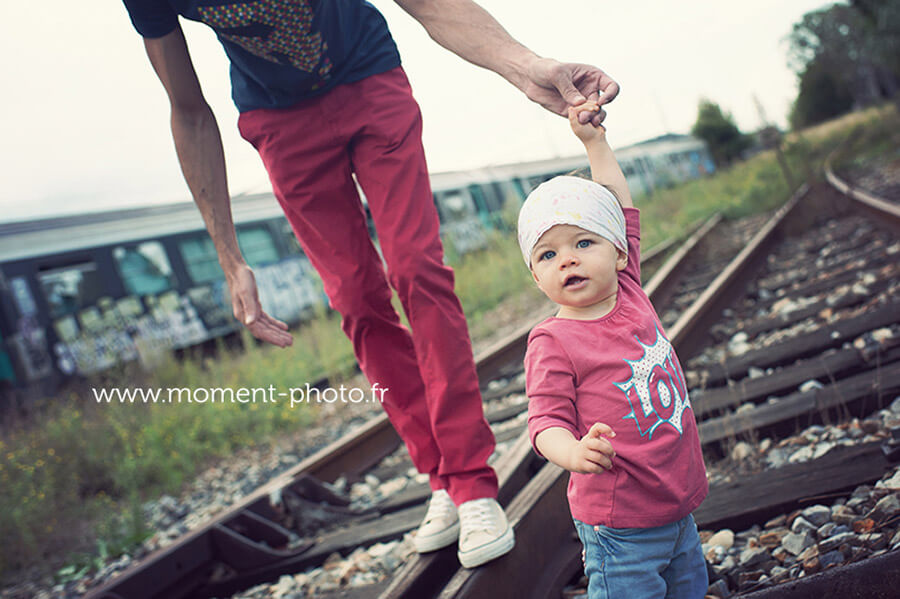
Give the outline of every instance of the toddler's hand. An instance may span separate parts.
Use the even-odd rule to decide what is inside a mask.
[[[580,473],[600,473],[611,468],[612,464],[611,460],[615,456],[615,452],[607,437],[615,437],[615,433],[607,424],[596,422],[582,439],[573,445],[570,453],[568,470]]]
[[[595,127],[591,122],[594,115],[599,113],[603,117],[603,110],[597,102],[593,101],[588,101],[578,106],[568,108],[568,116],[571,128],[575,134],[582,142],[586,143],[592,140],[604,138],[606,131],[602,124]],[[584,112],[588,113],[587,123],[581,123],[579,115]]]

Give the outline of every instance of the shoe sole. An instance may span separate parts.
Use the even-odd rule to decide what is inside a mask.
[[[493,542],[465,552],[459,551],[458,556],[461,566],[468,568],[474,568],[499,557],[511,551],[515,544],[515,536],[511,526],[507,528],[506,532]]]
[[[452,526],[439,533],[423,537],[416,535],[414,538],[414,544],[415,548],[418,553],[425,553],[435,551],[453,544],[457,541],[459,537],[460,525],[458,519]]]

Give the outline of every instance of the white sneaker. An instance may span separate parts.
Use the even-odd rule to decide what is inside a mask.
[[[434,551],[453,544],[459,538],[460,524],[456,507],[446,490],[435,490],[432,495],[424,520],[414,535],[414,544],[417,552],[422,553]]]
[[[458,556],[461,564],[467,568],[476,567],[509,552],[515,544],[514,531],[509,525],[502,507],[492,498],[483,498],[465,502],[459,506],[458,510],[461,527]]]

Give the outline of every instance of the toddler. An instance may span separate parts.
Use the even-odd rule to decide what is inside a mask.
[[[652,305],[641,286],[639,259],[639,211],[634,208],[624,176],[608,144],[604,127],[578,123],[579,112],[601,110],[595,102],[568,109],[570,125],[587,150],[593,181],[567,176],[557,177],[535,188],[521,208],[517,233],[523,257],[540,289],[560,307],[557,314],[536,326],[530,334],[525,361],[529,402],[528,428],[533,447],[550,461],[571,472],[568,487],[570,509],[583,546],[590,599],[614,597],[691,599],[703,597],[708,587],[706,566],[692,512],[705,499],[708,489],[698,433],[680,364]]]

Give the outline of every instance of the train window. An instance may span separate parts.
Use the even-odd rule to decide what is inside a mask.
[[[224,274],[219,264],[214,245],[209,235],[202,234],[183,241],[179,243],[179,250],[189,275],[195,284],[202,284],[224,279]]]
[[[302,254],[303,251],[288,221],[283,219],[280,224],[280,230],[285,241],[289,252],[292,254]]]
[[[475,203],[477,209],[479,213],[485,215],[488,213],[489,209],[484,191],[480,185],[473,184],[468,186],[468,189]]]
[[[147,295],[159,293],[169,290],[175,286],[175,278],[170,264],[163,247],[159,242],[146,242],[136,246],[128,247],[122,246],[114,248],[113,256],[127,292],[133,295]]]
[[[88,261],[63,267],[43,269],[37,273],[38,280],[49,306],[51,319],[74,313],[84,307],[94,304],[105,293],[95,262]]]
[[[510,182],[513,187],[516,199],[519,203],[523,202],[527,195],[521,180],[516,178]]]
[[[439,199],[439,203],[443,213],[445,222],[454,222],[467,219],[474,215],[474,209],[468,196],[460,191],[451,191],[440,194]]]
[[[278,262],[279,256],[276,246],[272,237],[268,230],[262,226],[242,229],[237,232],[238,243],[245,258],[249,266],[254,267]]]

